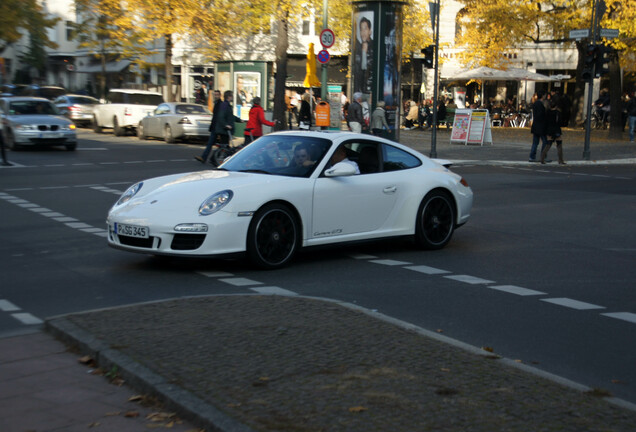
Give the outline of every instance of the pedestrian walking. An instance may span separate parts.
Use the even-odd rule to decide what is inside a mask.
[[[203,152],[201,156],[195,156],[194,158],[203,164],[207,161],[213,146],[217,140],[217,135],[215,131],[215,127],[217,118],[218,110],[221,104],[221,93],[219,89],[213,91],[213,104],[214,104],[212,112],[213,112],[212,117],[209,128],[210,134],[206,147]]]
[[[312,123],[312,113],[310,101],[311,101],[311,96],[309,93],[305,93],[302,97],[299,113],[298,121],[300,129],[306,130],[310,130]]]
[[[539,90],[536,95],[536,99],[532,106],[533,122],[532,120],[531,132],[533,136],[532,146],[529,157],[529,162],[536,162],[536,155],[539,142],[540,140],[542,142],[541,153],[547,145],[546,125],[546,117],[545,94]]]
[[[542,149],[540,163],[544,164],[550,160],[546,160],[547,154],[553,142],[556,142],[558,157],[558,164],[566,164],[563,157],[561,124],[562,120],[558,97],[553,97],[550,101],[550,106],[546,113],[546,134],[548,137],[548,144]]]
[[[371,127],[373,135],[378,136],[382,136],[383,130],[388,130],[389,126],[386,120],[385,103],[384,101],[378,101],[376,108],[372,114],[371,119]]]
[[[629,129],[629,135],[630,143],[635,143],[636,127],[636,90],[632,90],[631,97],[628,103],[626,108],[627,112]]]
[[[358,133],[362,133],[362,125],[364,121],[361,103],[362,99],[362,93],[356,91],[353,95],[353,102],[350,103],[348,110],[348,119],[350,128],[352,132]]]
[[[260,104],[261,100],[259,96],[252,99],[252,106],[249,112],[249,118],[245,129],[244,138],[245,136],[244,146],[263,135],[262,126],[265,125],[274,127],[277,122],[272,122],[265,119],[264,110]]]

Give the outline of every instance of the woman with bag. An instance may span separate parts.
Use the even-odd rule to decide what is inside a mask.
[[[272,122],[265,119],[264,110],[260,104],[261,100],[259,96],[252,99],[252,106],[249,112],[249,119],[246,125],[244,135],[245,140],[243,145],[246,145],[263,135],[262,125],[266,125],[272,127],[276,125],[276,122]]]

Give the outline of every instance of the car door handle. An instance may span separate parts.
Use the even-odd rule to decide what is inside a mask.
[[[383,193],[387,194],[391,194],[396,192],[397,188],[396,186],[389,186],[391,187],[386,187],[383,189]]]

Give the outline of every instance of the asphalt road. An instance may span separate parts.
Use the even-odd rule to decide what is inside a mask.
[[[0,336],[21,332],[38,325],[42,319],[66,313],[183,296],[282,289],[305,295],[333,298],[358,304],[479,347],[489,347],[499,354],[609,392],[636,403],[636,295],[633,290],[636,277],[636,231],[631,229],[636,208],[636,170],[633,165],[554,167],[506,165],[464,165],[453,168],[467,179],[476,196],[471,222],[457,231],[448,248],[434,252],[420,252],[406,239],[304,251],[290,267],[274,272],[255,272],[241,260],[196,260],[160,259],[113,250],[105,245],[105,219],[108,209],[129,185],[142,178],[206,168],[192,158],[203,150],[200,145],[167,145],[160,141],[139,141],[134,137],[117,137],[81,130],[78,151],[52,150],[8,152],[13,167],[0,169]]]

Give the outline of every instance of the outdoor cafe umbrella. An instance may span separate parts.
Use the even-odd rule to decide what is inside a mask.
[[[303,85],[308,88],[315,87],[320,87],[321,83],[316,74],[316,56],[314,52],[314,44],[309,42],[309,50],[307,55],[306,74]]]
[[[483,66],[475,69],[464,70],[448,78],[448,80],[458,81],[461,80],[472,80],[495,81],[511,81],[515,80],[522,81],[556,81],[557,79],[534,72],[518,68],[510,68],[506,70],[501,70]]]

